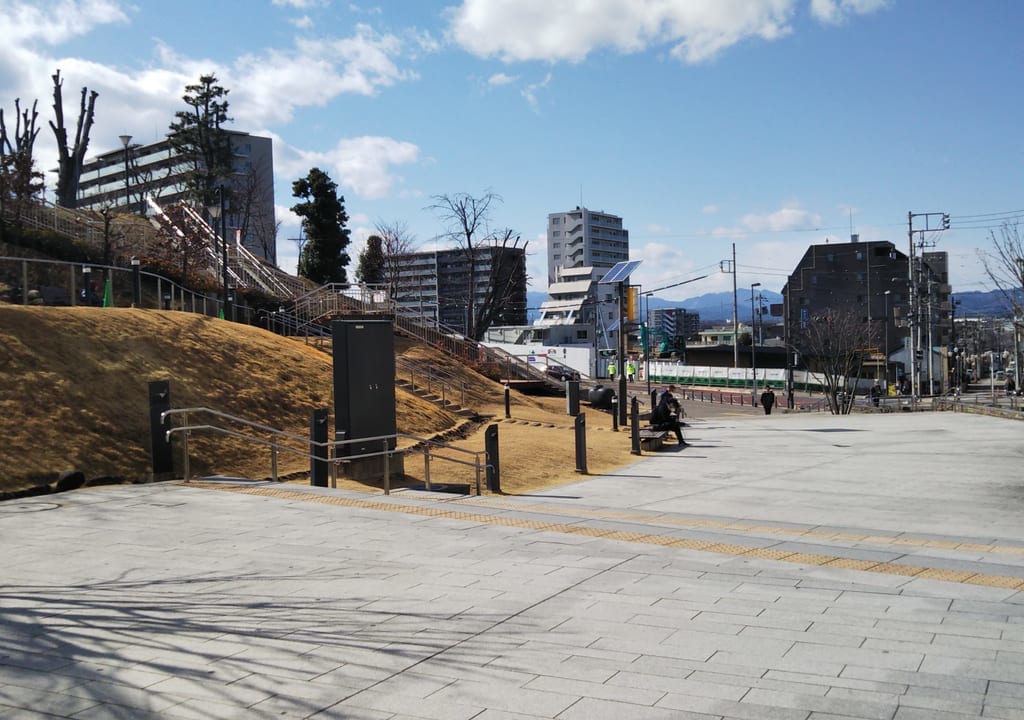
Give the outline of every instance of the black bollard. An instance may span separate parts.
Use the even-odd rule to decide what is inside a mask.
[[[652,412],[657,405],[657,399],[658,391],[653,389],[650,393],[650,408]]]
[[[611,400],[612,429],[613,432],[617,432],[619,427],[618,404],[618,397],[613,393]]]
[[[586,433],[585,414],[578,414],[574,420],[576,472],[582,474],[588,474],[587,465]]]
[[[162,413],[171,409],[169,394],[169,381],[152,381],[148,383],[150,418],[153,480],[161,480],[173,477],[173,465],[172,446],[166,434],[170,427],[169,419],[161,419]]]
[[[501,491],[500,482],[499,437],[498,424],[492,424],[485,430],[485,454],[487,463],[485,476],[487,489],[491,492],[498,493]]]
[[[505,418],[511,418],[510,405],[510,387],[507,383],[504,390],[505,410]]]
[[[310,454],[311,458],[310,473],[310,480],[311,486],[328,487],[328,465],[327,452],[328,428],[327,424],[328,416],[328,409],[314,409],[310,415]]]
[[[580,385],[579,381],[571,380],[567,382],[567,391],[566,395],[567,401],[567,415],[574,417],[580,414]]]
[[[619,379],[619,395],[621,402],[618,411],[619,411],[618,422],[621,425],[625,425],[627,421],[627,407],[625,403],[625,399],[628,393],[627,380],[624,372]]]
[[[639,431],[639,406],[638,399],[634,396],[631,400],[630,412],[631,432],[631,454],[637,455],[641,454]]]

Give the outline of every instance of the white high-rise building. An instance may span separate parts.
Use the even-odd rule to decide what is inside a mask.
[[[608,213],[592,211],[582,207],[570,211],[549,214],[547,234],[548,248],[548,299],[541,305],[539,318],[533,323],[550,337],[560,337],[565,342],[593,345],[596,349],[617,347],[618,323],[618,306],[615,286],[597,283],[613,265],[629,259],[628,231],[623,228],[622,218]]]
[[[557,282],[560,275],[558,268],[566,269],[584,267],[599,268],[610,268],[615,264],[629,259],[629,231],[623,228],[622,218],[609,213],[594,211],[578,206],[574,210],[549,214],[547,233],[548,259],[548,286]]]

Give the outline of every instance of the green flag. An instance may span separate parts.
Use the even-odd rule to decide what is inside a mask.
[[[102,307],[113,307],[112,281],[110,277],[107,277],[105,284],[105,288]]]

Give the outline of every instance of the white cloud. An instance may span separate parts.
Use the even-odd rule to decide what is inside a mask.
[[[303,15],[302,17],[296,18],[289,20],[290,24],[299,29],[310,29],[313,25],[313,21],[311,17],[307,15]]]
[[[718,213],[719,207],[715,204],[709,204],[704,206],[701,210],[702,214],[709,215]]]
[[[540,82],[531,84],[521,91],[521,95],[525,98],[527,102],[534,111],[538,111],[537,91],[547,87],[552,78],[551,73],[547,73],[544,79]]]
[[[275,172],[282,177],[305,177],[310,167],[319,167],[325,170],[340,187],[355,194],[364,199],[377,199],[390,195],[395,185],[402,183],[402,178],[391,171],[392,166],[416,163],[419,158],[419,148],[414,144],[386,137],[372,136],[341,139],[332,149],[322,152],[303,151],[275,145]]]
[[[497,73],[488,78],[487,84],[493,86],[499,86],[506,85],[516,82],[516,76],[511,76],[504,73]]]
[[[755,233],[762,232],[778,232],[810,229],[821,225],[821,219],[820,215],[803,210],[795,206],[788,206],[767,215],[747,214],[740,219],[740,226],[747,231]]]
[[[811,0],[810,4],[811,14],[821,22],[834,25],[842,23],[848,16],[856,14],[870,14],[886,7],[890,4],[889,0]]]
[[[541,60],[551,62],[580,62],[593,52],[608,48],[626,54],[665,44],[672,45],[671,56],[691,63],[706,61],[725,49],[750,38],[775,40],[792,32],[791,22],[799,0],[689,0],[685,2],[668,2],[664,0],[565,0],[556,4],[546,0],[464,0],[462,4],[447,11],[450,40],[479,57],[497,57],[506,62]],[[886,6],[885,0],[812,0],[812,15],[824,22],[834,22],[834,18],[856,13],[869,13]]]
[[[0,1],[0,18],[4,27],[4,42],[30,45],[40,42],[49,45],[56,46],[76,36],[86,35],[96,26],[114,23],[129,23],[129,18],[115,0],[57,0],[29,2],[19,2],[12,0]]]
[[[275,6],[284,7],[289,7],[297,9],[307,9],[325,5],[324,0],[272,0],[272,4]]]

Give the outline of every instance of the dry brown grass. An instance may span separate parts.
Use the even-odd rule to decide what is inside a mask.
[[[203,406],[307,437],[310,410],[333,405],[331,357],[315,347],[254,328],[192,314],[149,310],[0,306],[0,492],[51,481],[61,470],[80,469],[90,479],[107,476],[144,480],[150,471],[147,382],[169,379],[174,408]],[[513,393],[512,421],[505,421],[503,387],[436,354],[434,350],[396,338],[396,350],[456,370],[467,384],[467,402],[485,421],[464,427],[466,438],[454,441],[457,446],[476,451],[484,450],[483,433],[491,418],[499,424],[503,492],[518,493],[577,480],[572,425],[562,398],[532,398]],[[192,472],[267,477],[270,467],[269,452],[240,439],[197,435],[189,447]],[[429,437],[458,427],[467,421],[398,388],[397,420],[400,432]],[[588,461],[590,472],[604,472],[632,461],[627,433],[609,433],[607,416],[589,412]],[[460,466],[436,462],[431,477],[438,482],[468,482],[473,474]],[[282,454],[279,471],[283,474],[308,471],[308,461]],[[411,482],[422,478],[422,462],[414,455],[405,463]],[[363,484],[345,482],[345,486],[376,490]]]

